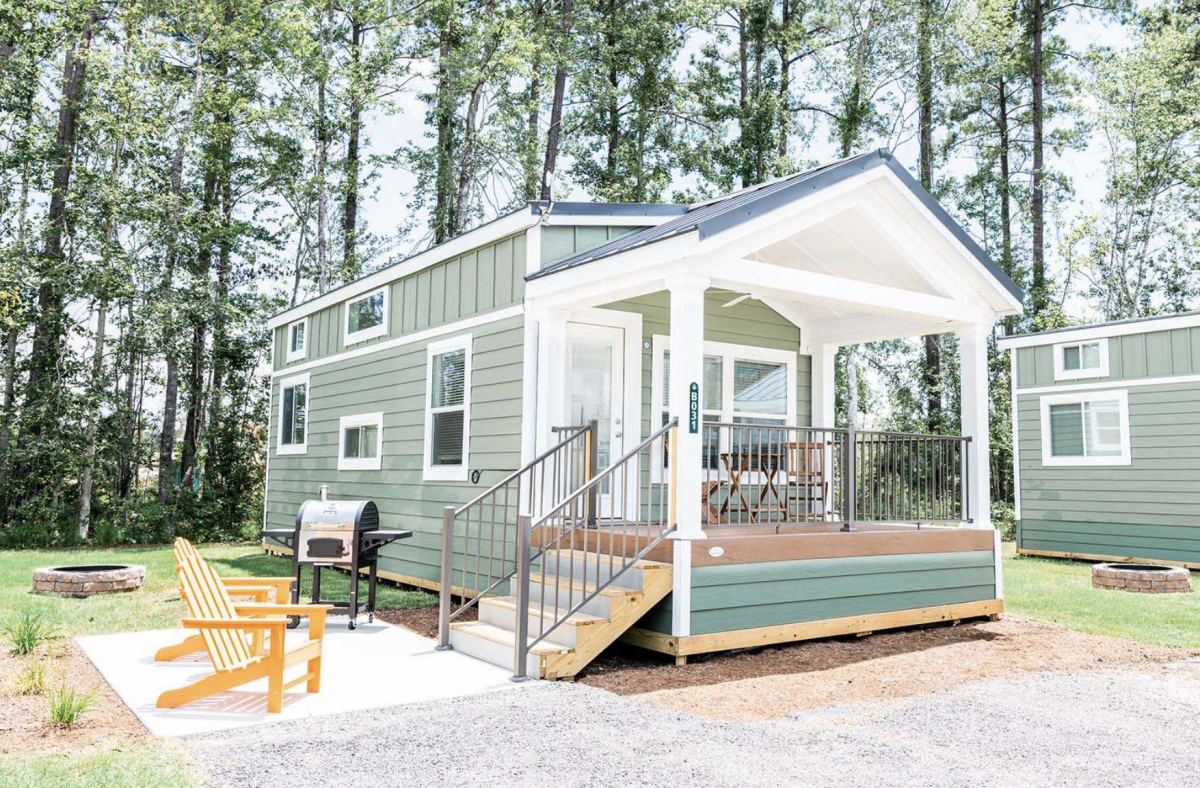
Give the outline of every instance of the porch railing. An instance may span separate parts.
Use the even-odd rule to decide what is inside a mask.
[[[778,526],[793,523],[839,523],[848,528],[857,522],[908,523],[967,522],[969,515],[969,437],[907,434],[890,432],[743,423],[710,423],[703,425],[701,507],[709,526],[762,524]]]
[[[444,508],[440,577],[439,648],[449,648],[450,626],[452,621],[477,604],[479,599],[490,594],[502,595],[517,569],[518,551],[522,533],[528,534],[531,518],[553,509],[595,475],[597,424],[594,420],[587,425],[555,428],[555,435],[561,439],[552,447],[463,506]],[[594,498],[583,502],[580,511],[585,520],[594,519]]]

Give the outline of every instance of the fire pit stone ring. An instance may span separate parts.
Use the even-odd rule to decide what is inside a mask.
[[[32,590],[36,593],[48,593],[78,598],[84,598],[99,594],[136,590],[141,586],[145,575],[145,567],[138,565],[88,565],[80,566],[45,567],[34,570]]]
[[[1152,594],[1173,593],[1188,593],[1192,592],[1190,572],[1187,568],[1157,565],[1126,563],[1101,563],[1092,566],[1092,587],[1097,588]]]

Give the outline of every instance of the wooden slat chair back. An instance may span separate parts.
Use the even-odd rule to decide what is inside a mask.
[[[182,595],[191,616],[182,621],[185,628],[198,630],[201,642],[213,665],[213,673],[188,686],[162,693],[157,700],[158,708],[174,708],[264,678],[268,678],[267,709],[274,714],[281,711],[284,690],[306,682],[308,692],[319,692],[327,605],[260,604],[234,604],[225,585],[212,568],[186,540],[178,539],[174,550]],[[285,647],[287,616],[305,616],[309,618],[308,641],[288,652]],[[303,663],[308,670],[301,676],[285,683],[284,670]],[[265,653],[256,637],[261,634],[267,635]]]
[[[822,442],[788,442],[785,447],[787,455],[787,486],[790,491],[794,491],[801,501],[819,503],[824,507],[828,486],[826,478],[826,444]],[[813,513],[805,511],[803,516],[808,520]]]

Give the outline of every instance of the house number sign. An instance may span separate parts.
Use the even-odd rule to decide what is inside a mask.
[[[699,430],[699,387],[697,382],[691,382],[689,390],[689,405],[688,430],[690,434],[697,434]]]

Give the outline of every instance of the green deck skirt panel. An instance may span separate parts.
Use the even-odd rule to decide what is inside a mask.
[[[979,601],[995,599],[995,571],[992,551],[983,550],[963,552],[854,557],[743,564],[693,568],[691,635],[696,635]],[[641,619],[637,626],[668,634],[671,628],[672,597],[668,597]]]

